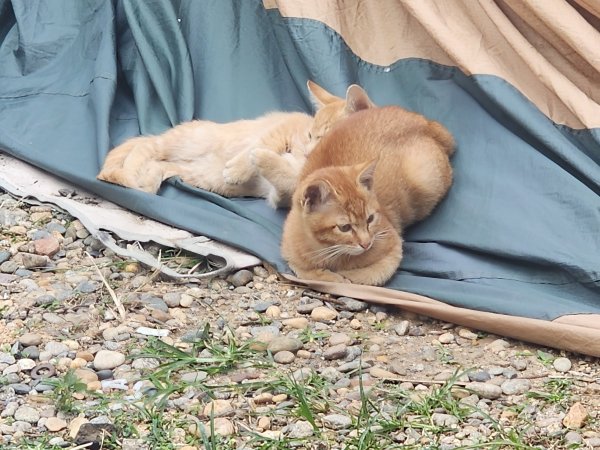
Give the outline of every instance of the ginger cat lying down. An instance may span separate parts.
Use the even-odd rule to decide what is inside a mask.
[[[338,122],[320,141],[309,155],[299,177],[298,186],[294,193],[291,210],[285,222],[282,240],[282,254],[298,277],[306,279],[374,285],[383,285],[396,271],[402,259],[402,232],[405,227],[426,217],[446,194],[452,182],[452,169],[448,158],[454,152],[454,142],[450,133],[440,124],[396,106],[362,110]]]
[[[272,207],[289,206],[301,168],[307,155],[319,139],[333,123],[360,109],[368,108],[372,105],[363,89],[356,85],[350,86],[345,99],[334,96],[309,80],[308,86],[311,97],[317,108],[315,117],[300,112],[273,112],[252,120],[243,120],[227,123],[221,123],[199,120],[182,123],[160,135],[135,137],[124,142],[109,153],[97,178],[109,182],[155,194],[165,179],[177,175],[186,183],[229,197],[249,196],[266,198]]]

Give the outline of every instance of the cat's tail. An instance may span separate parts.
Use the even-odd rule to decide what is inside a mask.
[[[449,156],[453,154],[455,150],[455,142],[453,137],[446,127],[445,127],[438,122],[429,120],[428,123],[428,129],[430,136],[434,139],[440,144],[440,148]]]
[[[166,177],[166,169],[160,162],[155,159],[155,142],[156,137],[145,136],[130,139],[114,149],[110,151],[99,174],[97,175],[97,179],[151,193],[156,193],[162,182]]]

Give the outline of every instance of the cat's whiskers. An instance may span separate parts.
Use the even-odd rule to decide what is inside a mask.
[[[316,263],[321,264],[326,262],[337,258],[341,256],[349,255],[353,255],[353,247],[343,244],[337,244],[331,246],[319,249],[316,250],[307,254],[307,256],[311,257]]]

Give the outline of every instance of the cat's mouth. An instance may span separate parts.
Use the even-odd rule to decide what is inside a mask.
[[[354,255],[359,255],[364,253],[370,250],[373,244],[373,242],[371,242],[366,245],[359,244],[350,248],[349,250],[349,254]]]

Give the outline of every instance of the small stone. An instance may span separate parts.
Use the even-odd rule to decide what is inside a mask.
[[[578,433],[574,431],[570,431],[565,434],[564,438],[565,442],[568,446],[571,446],[577,444],[581,444],[583,441],[582,436]]]
[[[9,353],[5,352],[0,352],[0,364],[4,364],[11,365],[15,363],[16,361],[15,357]]]
[[[244,286],[249,283],[253,279],[253,275],[251,271],[247,270],[244,269],[239,271],[232,275],[230,280],[232,284],[236,287]]]
[[[4,262],[9,260],[11,256],[12,256],[10,251],[6,250],[0,250],[0,264],[4,263]]]
[[[49,236],[44,238],[36,240],[34,242],[35,253],[39,255],[44,255],[50,257],[54,256],[60,249],[60,245],[57,239],[53,236]]]
[[[267,350],[274,354],[280,352],[284,351],[295,352],[303,347],[302,341],[298,339],[285,336],[277,336],[268,343]]]
[[[337,332],[339,333],[332,333],[330,337],[329,338],[329,345],[331,346],[340,345],[338,344],[350,345],[352,342],[352,338],[348,335],[345,333],[341,333]]]
[[[24,383],[16,383],[8,385],[15,391],[13,392],[18,395],[25,395],[30,393],[32,389],[33,388],[29,385]]]
[[[443,427],[451,427],[459,423],[459,419],[452,415],[441,413],[433,413],[431,417],[433,423],[438,426]]]
[[[373,366],[369,371],[369,373],[373,378],[384,379],[397,379],[399,378],[397,374],[393,373],[382,368],[377,366]]]
[[[283,364],[288,364],[292,363],[295,359],[295,354],[289,351],[280,351],[276,353],[275,353],[273,357],[273,358],[276,363]]]
[[[480,397],[493,400],[499,398],[502,394],[502,390],[499,386],[489,383],[476,382],[472,382],[465,385],[466,389],[471,390]]]
[[[504,382],[501,386],[502,392],[506,395],[518,395],[523,394],[529,391],[531,387],[530,381],[526,379],[520,379],[516,378],[514,379],[510,379]]]
[[[488,372],[484,371],[478,371],[474,372],[469,372],[468,375],[469,380],[473,382],[485,382],[491,379],[491,375]]]
[[[111,435],[116,433],[116,427],[110,423],[102,422],[104,423],[88,422],[87,421],[82,423],[76,423],[78,426],[77,432],[74,439],[75,444],[79,445],[93,443],[90,447],[91,448],[101,449],[101,442],[104,442],[106,435]],[[81,418],[76,418],[71,423],[69,427],[70,431],[71,436],[75,427],[72,427],[73,423]]]
[[[28,358],[24,358],[19,360],[18,360],[16,364],[19,370],[19,371],[23,372],[24,371],[28,371],[32,369],[36,366],[36,362],[32,359]]]
[[[443,333],[438,337],[438,341],[443,344],[449,344],[454,342],[455,340],[455,338],[453,334],[451,333]]]
[[[280,306],[272,305],[266,309],[265,314],[266,316],[270,318],[275,319],[279,318],[281,315],[281,309],[278,307]]]
[[[32,359],[38,359],[40,353],[38,347],[34,346],[28,346],[21,351],[21,355],[24,357]]]
[[[108,369],[103,369],[105,370],[97,370],[96,375],[98,380],[101,381],[112,379],[114,375],[112,370]]]
[[[93,371],[89,369],[81,368],[80,369],[76,369],[74,372],[75,376],[81,380],[83,382],[87,384],[88,383],[98,381],[99,379],[98,374]]]
[[[287,426],[286,428],[288,437],[294,439],[303,439],[312,436],[314,433],[314,429],[312,425],[307,421],[301,421],[301,420]]]
[[[106,350],[101,350],[95,355],[94,362],[94,366],[96,370],[113,369],[123,364],[126,358],[124,354],[116,351]]]
[[[341,359],[346,357],[348,353],[348,346],[344,344],[338,344],[328,348],[323,352],[323,356],[325,360],[334,360]]]
[[[35,409],[26,405],[18,407],[14,414],[14,419],[18,421],[23,421],[32,424],[36,424],[40,418],[40,413]]]
[[[50,341],[45,345],[44,350],[50,354],[52,356],[57,356],[70,351],[69,347],[63,343],[54,341]]]
[[[16,272],[19,267],[17,263],[11,260],[7,261],[6,261],[1,264],[0,265],[0,270],[2,273],[11,274]]]
[[[138,327],[135,331],[136,333],[148,336],[160,337],[164,337],[169,335],[170,331],[166,329],[159,329],[144,327]]]
[[[41,344],[42,342],[42,337],[40,334],[34,333],[25,333],[19,337],[19,342],[20,342],[22,346],[26,347],[31,346],[37,346]]]
[[[327,322],[333,320],[337,317],[337,312],[327,307],[319,306],[312,310],[311,314],[311,318],[316,321],[323,322]]]
[[[510,343],[502,339],[498,339],[490,343],[487,347],[488,349],[495,353],[497,353],[510,347]]]
[[[348,429],[352,424],[352,420],[350,417],[340,414],[331,414],[323,417],[323,425],[328,428],[335,430]]]
[[[182,294],[180,300],[180,306],[184,308],[190,308],[195,298],[190,295],[186,294]]]
[[[410,322],[406,320],[404,320],[399,323],[393,327],[394,332],[399,336],[405,336],[408,332],[410,326]]]
[[[579,402],[573,404],[564,418],[562,422],[565,427],[570,428],[582,428],[584,424],[589,416],[587,409]]]
[[[208,375],[207,372],[201,371],[196,371],[192,372],[188,372],[181,374],[181,381],[183,381],[187,383],[192,383],[199,382],[207,378]]]
[[[20,253],[23,266],[27,269],[31,269],[42,268],[46,267],[50,261],[47,256],[28,253]]]
[[[163,295],[163,301],[171,308],[179,307],[180,305],[181,294],[179,293],[167,293]]]
[[[271,425],[271,421],[269,417],[264,416],[260,416],[262,417],[259,417],[257,423],[257,427],[261,430],[266,430],[270,429]]]
[[[465,339],[472,340],[476,340],[478,336],[473,332],[470,330],[465,328],[461,328],[458,332],[459,336]]]
[[[220,399],[216,399],[206,404],[203,410],[203,415],[207,417],[220,417],[232,415],[235,413],[233,406],[229,400]]]
[[[362,328],[362,324],[361,321],[355,318],[351,320],[349,324],[352,329],[357,330]]]
[[[57,417],[49,417],[44,424],[44,426],[51,432],[56,432],[61,430],[67,427],[67,422],[64,420]]]
[[[563,357],[559,357],[554,360],[553,365],[554,369],[559,372],[563,373],[567,372],[571,369],[572,365],[571,361],[567,358]]]
[[[518,371],[522,371],[526,370],[528,365],[527,360],[523,359],[512,359],[511,362],[512,367]]]
[[[319,300],[309,302],[305,303],[301,303],[296,307],[296,311],[301,314],[308,314],[312,313],[313,310],[318,307],[323,306],[323,302]]]
[[[336,309],[341,310],[353,312],[358,312],[366,310],[368,307],[368,303],[353,298],[345,297],[339,297],[337,300],[343,304],[337,303],[337,302],[333,304]]]
[[[307,318],[303,317],[298,317],[296,318],[292,318],[283,320],[282,323],[284,326],[295,329],[304,329],[308,327],[309,322]]]

